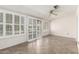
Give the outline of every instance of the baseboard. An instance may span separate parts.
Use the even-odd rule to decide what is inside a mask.
[[[63,35],[55,34],[50,34],[52,35],[64,37],[74,39],[78,40],[77,39],[76,37],[71,37]]]

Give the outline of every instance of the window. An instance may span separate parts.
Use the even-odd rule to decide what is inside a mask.
[[[11,25],[12,21],[12,14],[6,14],[6,23],[10,23]]]
[[[19,25],[20,27],[20,21],[18,20],[20,20],[18,15],[14,15],[14,22],[15,26],[14,24],[14,30],[15,34],[19,34],[20,29]]]
[[[28,30],[28,36],[30,41],[31,39],[39,37],[41,34],[41,27],[42,29],[41,24],[42,24],[41,20],[35,19],[29,19]]]
[[[29,29],[28,30],[29,33],[32,33],[32,26],[28,26]]]
[[[36,38],[36,30],[34,30],[33,33],[33,38]]]
[[[32,34],[29,34],[29,39],[32,39]]]
[[[12,25],[6,25],[6,35],[12,35]]]
[[[37,28],[37,36],[40,36],[41,32],[41,20],[37,20],[37,25],[38,23]]]
[[[36,25],[36,21],[37,20],[33,19],[33,25]]]
[[[0,36],[3,36],[5,33],[6,36],[10,35],[14,35],[13,34],[14,31],[14,34],[18,34],[22,33],[23,35],[24,31],[24,24],[25,26],[24,21],[25,20],[24,16],[21,16],[21,17],[18,15],[14,15],[14,19],[13,16],[11,13],[5,13],[4,16],[5,14],[5,18],[3,20],[3,13],[1,11],[0,13]],[[4,22],[2,21],[4,20]],[[5,24],[3,23],[5,22]],[[14,23],[13,24],[13,22],[14,22]],[[6,31],[3,31],[4,30]]]
[[[0,24],[0,36],[3,36],[3,26],[4,25]]]
[[[21,25],[21,33],[24,33],[24,25]]]
[[[32,35],[33,31],[33,19],[29,19],[28,30],[28,32],[29,36],[28,34],[29,40],[33,38],[33,33]]]
[[[3,13],[0,13],[0,36],[3,36]]]
[[[37,24],[40,24],[42,22],[39,20],[37,20]]]
[[[47,30],[47,22],[44,22],[43,27],[44,30]]]
[[[19,34],[19,25],[15,25],[14,28],[15,34]]]
[[[17,15],[15,15],[15,24],[19,24],[19,16]]]
[[[36,38],[36,27],[37,23],[36,25],[36,19],[33,19],[33,38]]]
[[[3,13],[0,13],[0,23],[4,22],[3,21]]]
[[[24,33],[24,18],[25,17],[21,16],[21,33]]]
[[[33,25],[33,19],[29,19],[29,25]]]
[[[12,14],[7,14],[9,13],[5,14],[6,16],[6,23],[5,27],[6,29],[6,33],[4,34],[8,35],[12,35],[12,25],[13,27],[12,22],[13,24],[12,19]]]
[[[21,24],[24,24],[24,17],[21,17]]]

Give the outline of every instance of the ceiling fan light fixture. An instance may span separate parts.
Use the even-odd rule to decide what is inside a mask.
[[[53,15],[57,15],[57,12],[54,10],[50,10],[50,14]]]
[[[57,5],[55,5],[54,8],[57,9],[60,7]]]
[[[59,7],[60,6],[56,5],[52,7],[55,9],[50,10],[50,14],[52,15],[56,15],[57,17],[57,10]]]
[[[50,10],[50,14],[52,14],[54,10]]]

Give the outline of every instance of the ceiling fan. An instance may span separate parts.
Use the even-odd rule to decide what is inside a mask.
[[[58,11],[59,7],[60,6],[56,5],[52,7],[55,9],[50,10],[49,14],[50,12],[50,15],[54,15],[57,16],[58,14],[57,13],[57,9]]]

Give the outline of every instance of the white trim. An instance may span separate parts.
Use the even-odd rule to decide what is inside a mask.
[[[43,37],[41,36],[39,36],[39,37],[28,40],[27,42],[31,42],[35,40],[37,40]]]

